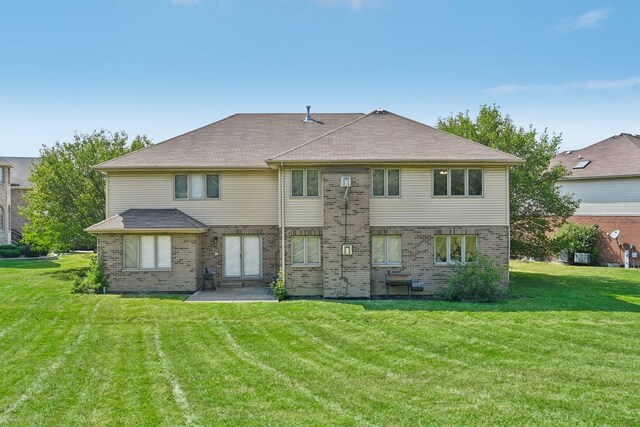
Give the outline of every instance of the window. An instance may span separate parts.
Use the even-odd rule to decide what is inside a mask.
[[[382,197],[386,196],[391,197],[396,197],[400,196],[400,169],[373,169],[372,174],[372,196]]]
[[[321,264],[321,242],[319,236],[292,236],[292,264],[298,266],[316,266]]]
[[[4,208],[0,206],[0,230],[5,230],[5,213]]]
[[[294,197],[315,197],[319,196],[319,171],[310,169],[308,170],[297,169],[291,171],[291,195]]]
[[[433,171],[433,196],[483,196],[483,169],[477,169],[451,168],[448,169],[442,168],[435,168]]]
[[[4,169],[5,169],[4,167],[0,167],[0,183],[4,183]]]
[[[477,236],[473,235],[435,235],[435,264],[462,263],[475,262],[477,258]]]
[[[192,199],[196,200],[201,199],[217,199],[220,197],[219,178],[219,174],[180,174],[174,176],[174,199]]]
[[[583,169],[587,167],[591,162],[590,160],[581,160],[573,166],[573,169]]]
[[[372,265],[377,266],[381,266],[392,265],[397,266],[401,265],[401,236],[395,235],[390,235],[386,236],[372,236]]]
[[[171,269],[171,236],[138,235],[124,235],[124,269],[141,270],[166,270]]]

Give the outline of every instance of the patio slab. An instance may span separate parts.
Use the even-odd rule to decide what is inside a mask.
[[[210,290],[198,291],[185,300],[185,302],[191,302],[195,303],[206,302],[231,303],[266,302],[277,302],[275,296],[271,294],[269,289],[265,286],[247,286],[245,287],[221,287],[213,291]]]

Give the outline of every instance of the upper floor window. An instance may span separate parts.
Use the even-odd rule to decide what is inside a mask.
[[[435,235],[435,264],[463,263],[475,262],[477,251],[477,236],[473,235]]]
[[[124,235],[124,269],[141,270],[167,270],[171,269],[171,236],[138,235]]]
[[[479,168],[447,168],[435,168],[433,171],[433,196],[483,196],[483,170]]]
[[[176,174],[174,177],[174,199],[218,199],[220,196],[219,174]]]
[[[319,171],[314,169],[295,169],[291,171],[291,196],[296,197],[315,197],[319,196]]]
[[[372,174],[372,195],[380,197],[388,196],[389,197],[396,197],[400,196],[400,169],[373,169]]]
[[[292,264],[295,266],[317,266],[321,264],[321,242],[319,236],[292,236]]]
[[[397,266],[401,265],[401,236],[397,235],[380,235],[376,236],[372,236],[372,265],[377,266]]]

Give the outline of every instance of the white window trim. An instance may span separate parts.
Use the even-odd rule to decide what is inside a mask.
[[[378,198],[401,198],[402,192],[402,168],[372,168],[370,177],[371,183],[370,188],[371,186],[371,197]],[[373,195],[373,174],[374,170],[384,170],[384,195]],[[398,170],[398,195],[388,195],[388,170]]]
[[[220,200],[222,197],[221,179],[221,174],[217,172],[205,172],[201,173],[174,173],[173,178],[173,200],[178,201],[184,201],[189,200],[193,201],[210,200]],[[204,176],[204,198],[191,198],[191,177],[193,174],[202,175]],[[176,176],[187,176],[187,198],[176,198],[175,189],[175,184]],[[209,175],[214,175],[218,176],[218,198],[213,198],[207,197],[207,176],[211,176]]]
[[[373,241],[372,244],[372,249],[371,253],[372,261],[372,267],[402,267],[403,252],[402,249],[402,236],[398,234],[392,234],[388,235],[373,235],[370,237],[384,237],[384,255],[385,261],[382,263],[373,263]],[[389,263],[388,260],[389,259],[388,252],[388,237],[395,237],[399,238],[400,242],[400,263]]]
[[[173,240],[169,234],[168,236],[170,239],[170,250],[171,254],[170,258],[171,266],[167,268],[140,268],[142,252],[141,237],[144,235],[133,235],[123,234],[122,241],[122,257],[123,271],[172,271],[173,263],[173,254],[172,250],[173,246]],[[126,247],[125,238],[128,236],[134,236],[138,239],[137,262],[138,267],[134,268],[125,268],[126,256]],[[158,263],[158,237],[168,235],[153,235],[155,241],[154,246],[155,251],[154,254],[154,263],[157,267]]]
[[[289,174],[290,178],[289,194],[291,198],[299,199],[304,198],[309,198],[316,199],[320,197],[321,193],[321,183],[320,170],[311,168],[312,169],[306,169],[294,168],[296,169],[291,169]],[[318,195],[312,196],[307,195],[308,191],[307,184],[307,174],[309,170],[317,171],[318,175]],[[293,195],[293,171],[303,171],[303,195]]]
[[[434,236],[434,264],[437,266],[448,266],[458,264],[466,264],[466,238],[471,236],[475,237],[476,243],[476,254],[478,250],[478,235],[474,234],[451,234],[453,235],[438,235]],[[452,236],[457,236],[461,237],[461,261],[455,261],[451,260],[451,243],[450,241]],[[437,261],[437,237],[441,237],[439,236],[444,236],[446,239],[447,262]]]
[[[318,267],[322,265],[322,240],[320,236],[312,235],[308,236],[308,235],[303,236],[299,235],[293,235],[291,241],[291,265],[294,267]],[[310,263],[308,260],[308,253],[309,239],[310,237],[314,238],[318,238],[319,246],[320,262],[316,263]],[[303,238],[304,244],[303,243],[304,251],[304,263],[295,263],[293,260],[293,238]]]
[[[431,196],[435,198],[483,198],[485,190],[485,171],[483,167],[454,167],[450,168],[442,167],[434,167],[431,172],[432,188]],[[451,171],[454,169],[464,169],[464,195],[451,195]],[[479,195],[469,195],[469,169],[481,170],[482,176],[482,193]],[[447,195],[435,195],[435,170],[447,170]]]

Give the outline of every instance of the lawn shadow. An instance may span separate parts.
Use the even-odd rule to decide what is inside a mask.
[[[107,294],[116,295],[120,298],[129,299],[151,299],[174,300],[180,300],[185,301],[193,292],[182,293],[174,292],[176,293],[156,292],[129,292],[125,293],[111,292]]]
[[[8,268],[15,269],[46,269],[59,268],[61,264],[58,262],[43,260],[23,260],[19,261],[11,260],[0,260],[0,269]]]
[[[81,267],[52,272],[43,273],[48,276],[57,280],[70,280],[77,276],[85,276],[85,274],[89,268],[88,266],[86,267]]]
[[[497,312],[515,312],[536,311],[540,312],[555,311],[630,312],[640,312],[640,280],[630,279],[565,275],[559,276],[550,274],[523,272],[511,272],[510,292],[506,299],[491,303],[469,302],[453,302],[434,299],[390,300],[367,300],[331,301],[340,304],[360,305],[367,310],[430,311]]]

